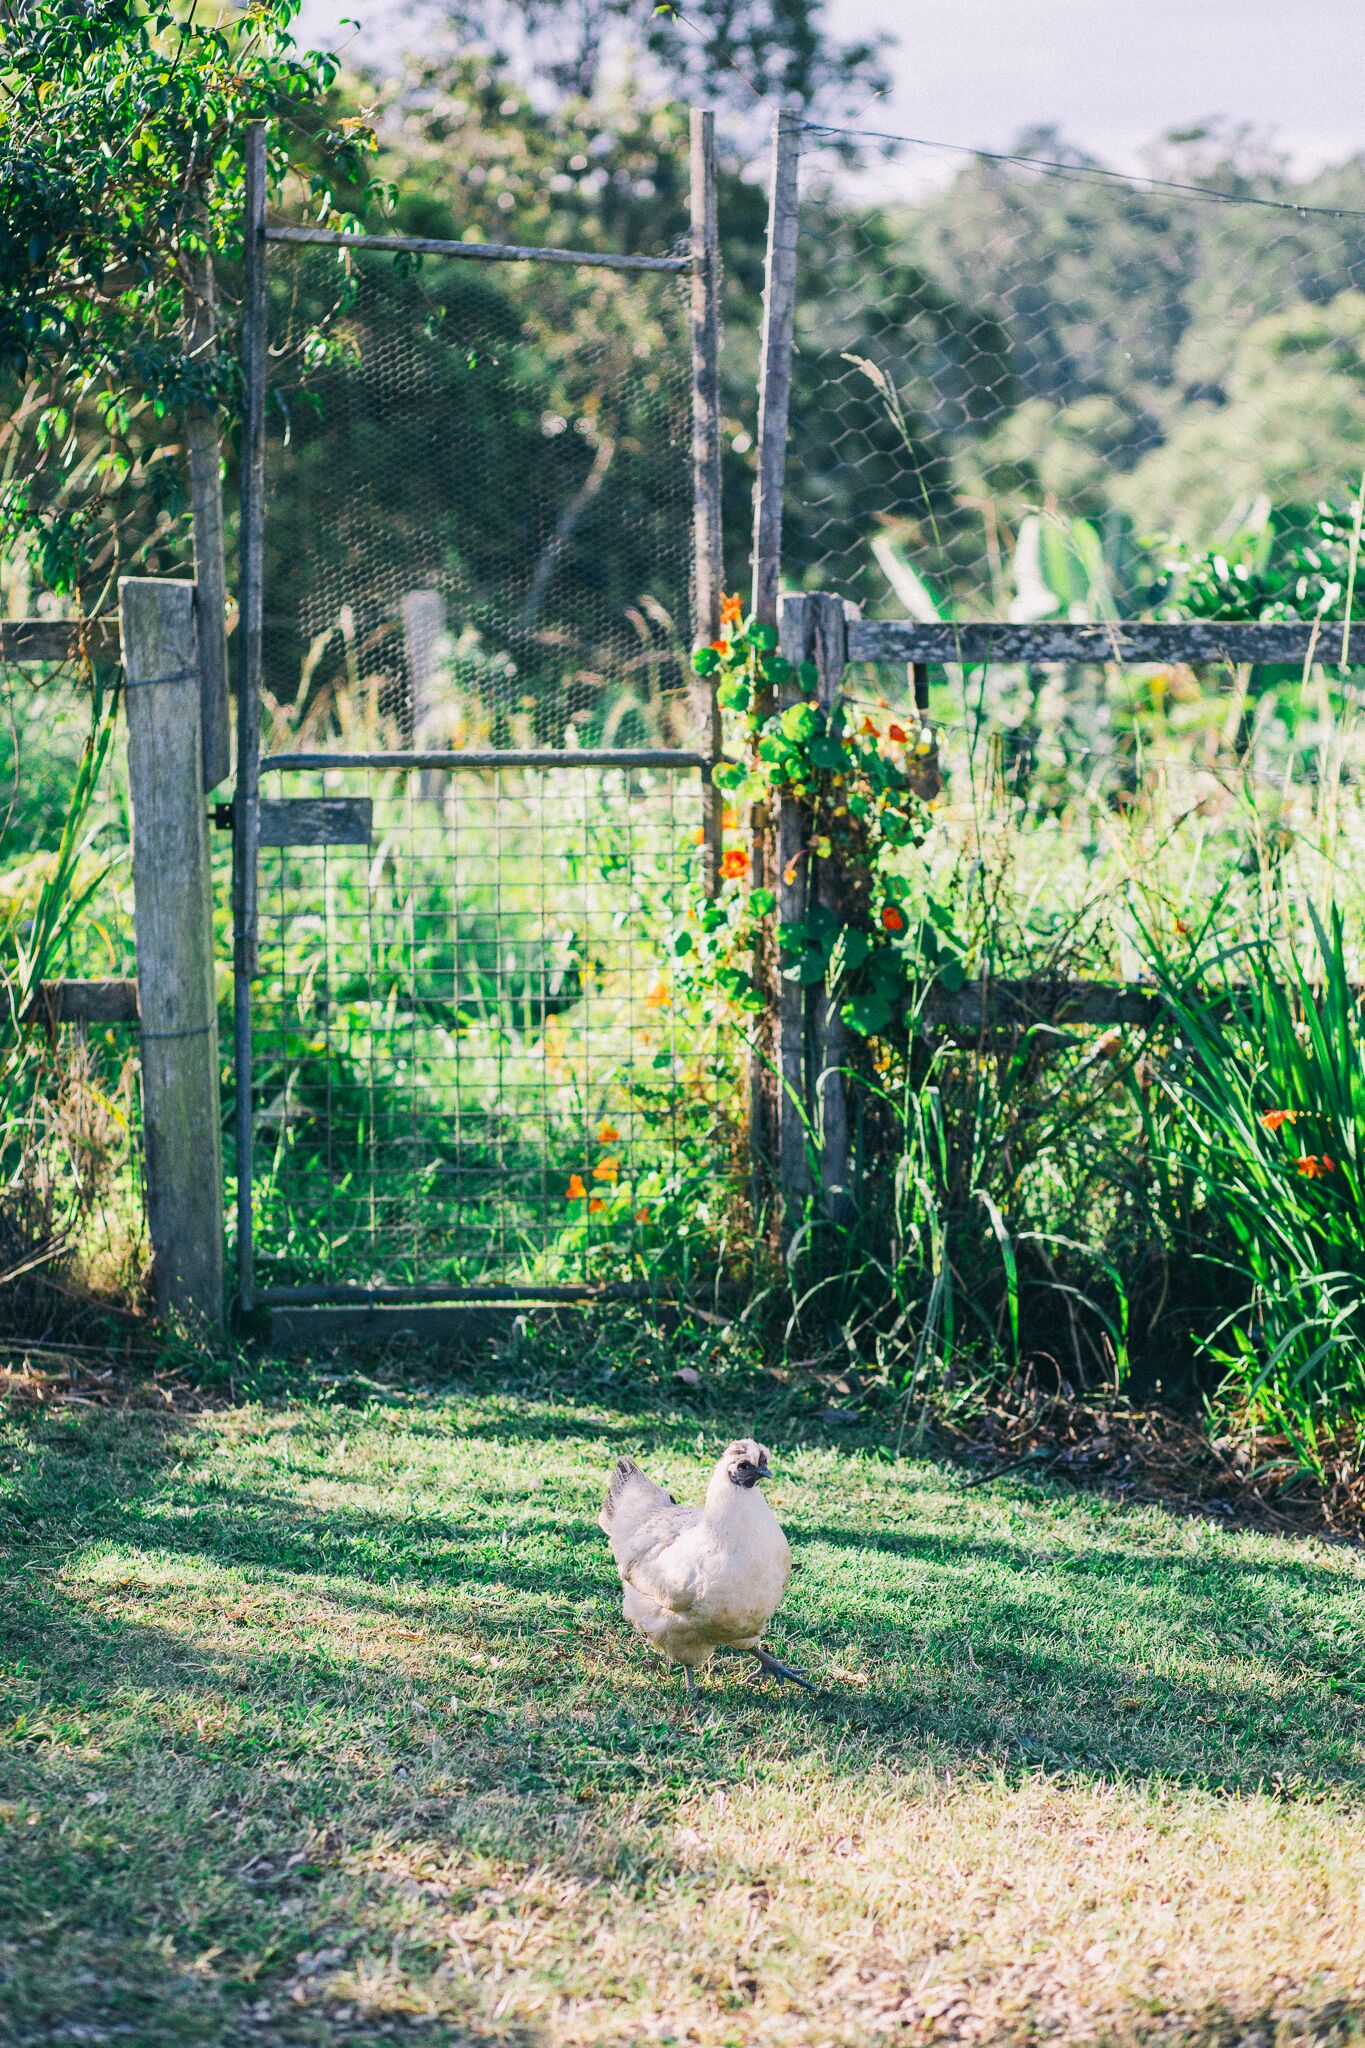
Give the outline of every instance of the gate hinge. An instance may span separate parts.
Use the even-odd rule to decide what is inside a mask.
[[[234,823],[234,808],[232,802],[220,802],[213,807],[212,816],[212,822],[215,828],[221,830],[232,831]]]

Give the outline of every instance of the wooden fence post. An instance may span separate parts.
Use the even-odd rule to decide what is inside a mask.
[[[220,439],[215,408],[197,401],[190,406],[187,427],[188,462],[192,510],[201,690],[202,782],[205,790],[215,788],[231,771],[231,745],[226,633],[226,581]],[[212,266],[207,257],[193,264],[186,299],[187,352],[198,364],[210,365],[216,356],[216,312]]]
[[[777,624],[783,499],[796,293],[799,178],[802,118],[796,109],[780,109],[774,123],[760,367],[757,461],[754,501],[753,611],[766,624]],[[749,1092],[751,1157],[757,1206],[762,1207],[775,1184],[779,1198],[779,1232],[785,1241],[801,1195],[790,1132],[783,1139],[784,1064],[792,1054],[782,1043],[782,983],[775,944],[764,935],[755,949],[754,974],[760,987],[770,992],[767,1013],[760,1019],[750,1060]],[[779,827],[763,805],[755,805],[750,819],[753,881],[783,898],[788,862],[779,855]],[[760,701],[755,709],[761,717],[772,711],[772,703]],[[803,1142],[800,1173],[805,1171]]]
[[[143,1104],[154,1301],[159,1312],[175,1311],[211,1330],[220,1326],[223,1306],[224,1248],[217,1018],[214,982],[212,903],[207,814],[202,791],[202,748],[194,584],[125,577],[119,587],[127,718]]]
[[[838,1224],[848,1221],[853,1211],[848,1074],[853,1039],[841,1016],[842,997],[822,983],[811,989],[811,1092],[819,1151],[822,1200],[827,1215]],[[819,672],[818,695],[827,710],[842,698],[847,660],[847,627],[844,601],[835,595],[822,594],[810,597],[809,654]],[[815,898],[842,925],[856,919],[857,910],[847,878],[833,859],[816,857],[809,886]]]
[[[782,1243],[785,1248],[803,1218],[810,1190],[809,1145],[811,1108],[806,1041],[806,990],[802,984],[783,977],[775,947],[768,995],[774,1011],[774,1063],[777,1094],[775,1124]],[[796,924],[805,916],[809,899],[808,820],[801,805],[788,793],[778,798],[773,823],[774,886],[778,927]],[[800,695],[794,669],[806,658],[815,599],[790,593],[781,599],[779,613],[780,650],[792,665],[793,677],[780,689],[778,708],[784,709]]]
[[[690,347],[692,370],[693,583],[694,639],[713,642],[719,633],[723,570],[720,387],[719,373],[721,272],[716,196],[715,117],[713,111],[693,108],[690,115],[690,214],[692,267],[690,281]],[[707,896],[716,895],[722,849],[723,796],[708,775],[703,794],[704,880]],[[702,682],[704,750],[714,763],[721,755],[721,719],[714,677]]]

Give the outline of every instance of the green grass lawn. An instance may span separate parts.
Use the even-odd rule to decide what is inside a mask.
[[[594,1399],[563,1394],[552,1374],[482,1372],[381,1385],[302,1374],[275,1396],[195,1415],[68,1406],[5,1423],[0,1521],[6,1573],[0,1810],[0,2037],[27,2043],[731,2043],[852,2044],[874,2040],[1274,2043],[1365,2039],[1365,1562],[1357,1551],[1234,1531],[1028,1481],[961,1491],[961,1474],[926,1462],[888,1463],[873,1440],[803,1419],[785,1393],[600,1386]],[[719,1445],[752,1428],[775,1450],[772,1498],[800,1566],[771,1640],[820,1679],[819,1697],[779,1693],[745,1660],[711,1665],[700,1704],[626,1632],[595,1509],[613,1458],[629,1448],[684,1497],[696,1497]]]

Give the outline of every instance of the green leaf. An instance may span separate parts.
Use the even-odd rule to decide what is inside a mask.
[[[783,734],[791,741],[800,743],[809,740],[816,731],[819,723],[818,714],[812,706],[802,702],[788,707],[781,715],[780,723]]]
[[[869,1037],[882,1030],[889,1024],[893,1013],[891,1003],[883,996],[874,992],[861,992],[841,1006],[840,1015],[848,1027],[860,1036]]]
[[[771,914],[776,909],[776,897],[773,890],[766,888],[757,888],[750,892],[749,903],[751,911],[756,917],[764,917]]]

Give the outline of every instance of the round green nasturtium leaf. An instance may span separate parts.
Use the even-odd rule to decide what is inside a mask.
[[[699,676],[710,676],[720,667],[721,658],[716,649],[708,644],[695,648],[691,658],[692,670]]]

